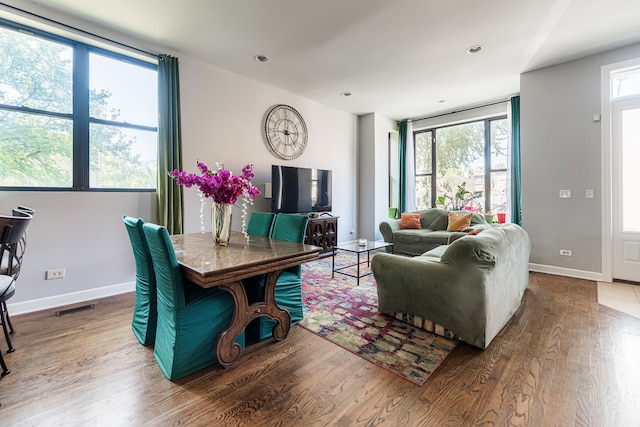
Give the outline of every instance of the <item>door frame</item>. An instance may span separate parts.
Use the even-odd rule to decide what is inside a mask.
[[[613,282],[613,261],[612,257],[613,245],[613,174],[612,166],[613,156],[612,112],[611,97],[611,72],[622,69],[640,66],[640,58],[601,66],[601,171],[602,241],[602,273],[601,282]]]

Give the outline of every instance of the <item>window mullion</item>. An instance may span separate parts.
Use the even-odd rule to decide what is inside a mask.
[[[484,122],[484,160],[485,170],[484,177],[485,199],[485,213],[491,209],[491,141],[491,129],[490,120],[486,119]]]
[[[73,77],[74,95],[73,99],[74,111],[73,152],[73,162],[74,166],[73,183],[74,190],[85,190],[89,188],[89,105],[89,60],[88,49],[83,45],[76,45],[74,52],[74,70]]]
[[[431,206],[434,207],[436,206],[435,202],[437,197],[437,174],[436,141],[436,135],[437,129],[431,129],[431,146],[432,154],[431,158],[432,162],[431,169]]]

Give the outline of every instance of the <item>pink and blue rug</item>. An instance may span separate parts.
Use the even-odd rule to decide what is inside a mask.
[[[377,311],[377,293],[374,279],[372,275],[360,279],[360,285],[356,287],[356,279],[336,273],[335,278],[331,279],[331,256],[320,260],[304,264],[302,289],[304,306],[304,319],[299,323],[302,327],[355,354],[370,362],[420,386],[425,382],[457,345],[458,341],[441,337],[403,322]],[[355,261],[355,255],[339,253],[336,259],[336,266],[346,265]]]

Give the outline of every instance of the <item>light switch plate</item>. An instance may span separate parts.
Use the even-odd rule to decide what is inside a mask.
[[[589,199],[593,199],[594,197],[594,190],[592,189],[587,189],[585,195],[586,198]]]
[[[571,198],[571,190],[560,190],[559,193],[559,197],[562,199],[566,199]]]

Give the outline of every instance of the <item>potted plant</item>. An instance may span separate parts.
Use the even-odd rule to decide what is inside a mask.
[[[452,196],[448,194],[442,195],[437,197],[435,202],[436,206],[441,206],[446,209],[457,210],[461,210],[466,208],[474,201],[482,196],[482,191],[474,192],[469,191],[465,188],[466,182],[464,182],[460,185],[457,185],[457,189],[454,195]]]
[[[484,216],[487,223],[492,224],[493,224],[494,220],[494,214],[489,210],[484,213]]]

